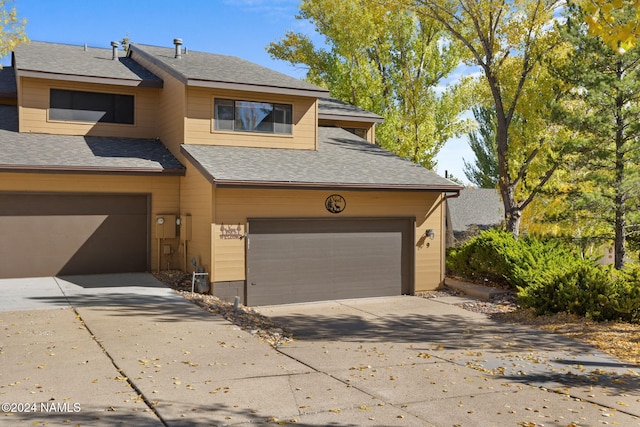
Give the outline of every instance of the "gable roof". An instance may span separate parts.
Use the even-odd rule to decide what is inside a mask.
[[[163,69],[188,86],[244,90],[273,93],[290,94],[315,97],[328,96],[328,90],[319,87],[306,82],[237,57],[194,51],[189,51],[182,54],[180,58],[175,58],[175,49],[138,44],[130,44],[129,54],[134,60],[139,54]]]
[[[467,231],[470,227],[475,226],[479,229],[487,229],[500,224],[504,218],[504,207],[498,190],[483,188],[464,188],[460,193],[460,197],[448,199],[447,201],[450,214],[452,230],[457,233]]]
[[[18,133],[17,106],[0,106],[0,171],[47,171],[133,173],[154,174],[158,173],[184,175],[184,168],[160,141],[139,139],[41,134],[31,133]]]
[[[43,42],[31,41],[32,42],[18,44],[13,53],[13,62],[17,76],[22,76],[44,78],[60,80],[148,87],[162,87],[162,80],[130,58],[124,56],[124,52],[118,52],[118,58],[114,61],[112,49],[92,48],[87,47]]]
[[[460,186],[420,166],[399,157],[340,128],[320,127],[318,131],[319,135],[318,150],[301,150],[198,145],[181,145],[181,151],[215,186],[257,186],[368,189],[390,190],[459,191]]]
[[[334,98],[319,98],[318,101],[319,119],[334,120],[346,120],[353,121],[374,122],[379,123],[384,121],[383,117],[368,111]]]

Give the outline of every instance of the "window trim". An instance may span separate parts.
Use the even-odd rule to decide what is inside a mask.
[[[136,107],[137,101],[136,94],[132,93],[120,93],[95,90],[81,90],[63,87],[49,87],[49,96],[47,110],[47,121],[54,123],[69,123],[98,126],[118,126],[133,127],[137,126],[137,120]],[[110,95],[114,97],[123,96],[131,97],[132,101],[132,123],[123,122],[99,121],[92,120],[70,119],[55,118],[51,117],[51,110],[55,108],[51,106],[52,102],[52,91],[56,91],[75,92],[89,94]]]
[[[270,137],[293,137],[294,131],[294,103],[264,101],[252,99],[241,99],[216,96],[212,98],[211,104],[213,110],[211,116],[211,133],[217,133],[240,134],[252,134]],[[272,131],[240,129],[236,128],[236,119],[237,103],[244,103],[256,104],[269,104],[273,110],[269,113],[273,115],[279,105],[289,107],[290,119],[290,123],[283,123],[290,126],[290,132],[277,132],[276,128],[278,124],[284,124],[272,121]],[[217,106],[217,101],[225,101],[233,103],[232,111],[234,117],[230,119],[223,119],[230,122],[232,128],[220,128],[216,125],[220,123],[217,117],[218,113]]]

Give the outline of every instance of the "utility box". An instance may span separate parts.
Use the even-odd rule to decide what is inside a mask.
[[[176,215],[166,214],[158,214],[155,219],[156,231],[156,238],[163,239],[176,238]]]

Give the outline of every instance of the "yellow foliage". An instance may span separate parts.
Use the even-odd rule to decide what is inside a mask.
[[[600,36],[606,44],[619,53],[623,54],[631,48],[636,46],[637,40],[640,36],[640,0],[578,0],[577,3],[586,13],[585,21],[589,28],[589,34],[593,36]],[[636,18],[633,22],[623,23],[617,20],[616,15],[627,7],[633,7],[636,11]]]
[[[26,19],[19,19],[15,7],[9,8],[9,3],[13,2],[10,0],[0,0],[0,58],[11,52],[19,43],[29,41],[25,34]]]

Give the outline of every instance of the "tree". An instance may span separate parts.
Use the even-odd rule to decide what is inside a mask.
[[[558,165],[557,153],[553,146],[556,130],[544,124],[544,109],[541,104],[553,96],[548,87],[549,78],[543,66],[543,58],[553,55],[560,42],[551,25],[556,9],[561,3],[556,0],[516,0],[508,2],[501,0],[413,0],[414,7],[417,12],[441,23],[457,41],[466,48],[467,61],[481,67],[484,83],[496,113],[496,137],[499,177],[498,185],[505,208],[505,219],[507,230],[518,236],[522,213],[552,176]]]
[[[460,48],[448,42],[440,24],[424,16],[418,15],[404,7],[386,7],[374,0],[305,0],[301,2],[299,19],[310,20],[326,39],[326,47],[318,47],[305,35],[289,31],[280,41],[271,43],[267,49],[273,58],[288,61],[294,65],[308,67],[307,80],[330,90],[331,96],[384,116],[386,121],[376,130],[377,141],[381,146],[428,168],[435,168],[435,156],[447,140],[468,130],[470,123],[458,117],[467,105],[468,85],[461,84],[439,90],[442,80],[456,68],[460,61]]]
[[[9,8],[9,3],[13,2],[10,0],[0,0],[0,57],[3,57],[12,52],[17,45],[28,40],[25,34],[24,27],[26,24],[26,19],[19,19],[15,7]]]
[[[463,159],[465,167],[464,172],[467,179],[481,188],[496,188],[498,183],[499,175],[496,141],[496,136],[495,113],[491,108],[482,106],[473,108],[473,115],[479,126],[477,130],[468,134],[470,148],[474,152],[476,159],[474,164],[470,163]]]
[[[614,265],[619,269],[624,266],[628,236],[637,232],[640,222],[637,212],[640,200],[637,190],[640,179],[640,79],[640,47],[631,48],[622,56],[612,50],[601,40],[589,36],[581,24],[584,19],[584,11],[577,7],[568,7],[568,17],[563,29],[563,36],[572,43],[572,50],[563,64],[556,69],[559,76],[575,88],[566,94],[559,116],[564,124],[580,132],[582,136],[572,141],[571,151],[577,154],[572,157],[572,169],[584,172],[583,180],[591,183],[590,191],[581,193],[579,201],[576,205],[592,216],[592,220],[607,224],[614,241]],[[635,22],[636,12],[634,8],[628,7],[616,15],[621,22]]]
[[[603,42],[620,54],[624,54],[628,50],[636,46],[638,37],[640,37],[640,0],[581,0],[576,3],[585,11],[584,20],[588,25],[590,35],[602,37]],[[620,16],[628,15],[630,9],[636,14],[635,19],[631,20],[627,19],[620,19]]]

